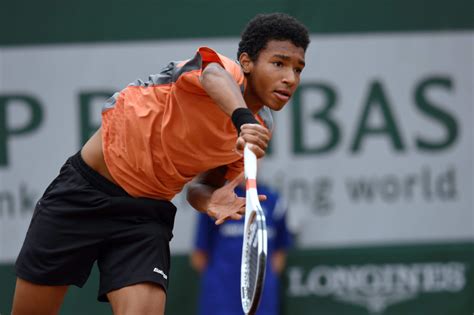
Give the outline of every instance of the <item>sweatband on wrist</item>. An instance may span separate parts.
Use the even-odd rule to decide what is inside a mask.
[[[238,109],[234,110],[231,116],[232,121],[234,125],[237,130],[238,136],[240,133],[241,129],[240,129],[243,124],[259,124],[259,123],[252,113],[248,108],[236,108]]]

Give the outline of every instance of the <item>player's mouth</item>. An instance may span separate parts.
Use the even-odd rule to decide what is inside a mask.
[[[288,102],[291,96],[291,93],[289,91],[281,89],[277,90],[276,90],[273,92],[275,96],[279,99],[284,102]]]

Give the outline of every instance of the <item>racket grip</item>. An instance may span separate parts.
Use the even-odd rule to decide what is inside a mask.
[[[248,145],[245,145],[244,152],[244,168],[245,178],[248,179],[256,179],[257,171],[257,159],[255,154],[249,149]]]

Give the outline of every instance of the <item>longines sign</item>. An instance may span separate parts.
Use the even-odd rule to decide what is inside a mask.
[[[465,288],[467,280],[466,271],[468,267],[465,263],[459,262],[434,262],[430,263],[398,264],[333,266],[322,265],[314,267],[306,273],[302,267],[293,266],[288,271],[289,282],[288,293],[289,297],[327,297],[341,302],[363,306],[373,314],[378,314],[384,311],[389,306],[412,299],[423,293],[455,293],[461,291]]]

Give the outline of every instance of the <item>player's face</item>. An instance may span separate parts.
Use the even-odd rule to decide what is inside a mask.
[[[245,56],[241,60],[244,70],[247,74],[247,87],[244,95],[247,105],[251,109],[259,109],[263,104],[274,110],[281,110],[294,93],[300,82],[300,76],[305,64],[305,53],[303,48],[295,46],[291,41],[286,41],[270,40],[265,48],[261,50],[256,61],[245,60]]]

